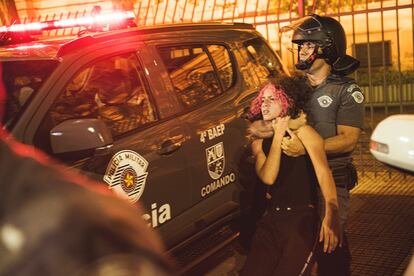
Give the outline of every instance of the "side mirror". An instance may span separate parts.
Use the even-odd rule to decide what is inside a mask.
[[[107,146],[113,143],[112,133],[101,119],[70,119],[59,124],[50,131],[50,140],[53,153],[58,154],[84,150],[89,150]]]

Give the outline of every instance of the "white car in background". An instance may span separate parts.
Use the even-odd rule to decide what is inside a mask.
[[[403,114],[401,115],[394,115],[387,118],[380,122],[374,130],[371,137],[370,151],[377,160],[397,168],[414,173],[414,115]]]
[[[403,114],[401,115],[394,115],[385,119],[378,124],[371,135],[370,151],[376,159],[384,163],[407,172],[412,175],[414,175],[414,115]],[[411,261],[404,274],[404,276],[410,276],[414,275],[414,257],[412,257]]]

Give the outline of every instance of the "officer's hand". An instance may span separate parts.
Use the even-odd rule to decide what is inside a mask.
[[[301,112],[299,116],[300,117],[294,118],[296,119],[291,119],[289,122],[289,128],[293,130],[295,130],[301,127],[302,126],[306,125],[307,121],[307,115],[303,112]]]
[[[272,123],[269,121],[260,120],[252,122],[249,128],[249,132],[252,136],[254,138],[258,138],[262,139],[271,137],[273,136],[273,132]]]
[[[341,240],[340,239],[342,235],[339,220],[338,213],[337,211],[335,212],[327,212],[322,222],[319,239],[320,242],[324,241],[324,246],[323,250],[325,253],[329,253],[333,252],[336,248],[337,246],[341,244]]]
[[[281,147],[284,153],[289,156],[294,157],[300,156],[306,154],[306,151],[304,146],[300,139],[288,128],[287,130],[290,136],[290,138],[288,137],[284,137],[282,141]]]

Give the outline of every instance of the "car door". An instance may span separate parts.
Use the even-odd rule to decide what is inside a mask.
[[[166,67],[173,88],[173,92],[179,100],[184,111],[180,119],[189,126],[191,135],[190,143],[191,148],[190,163],[191,182],[190,186],[192,210],[195,218],[195,224],[202,225],[209,225],[248,206],[251,200],[252,189],[255,178],[254,163],[251,158],[250,147],[246,133],[247,129],[246,112],[259,87],[268,77],[275,76],[283,72],[283,68],[276,56],[263,39],[253,35],[242,42],[239,37],[235,37],[236,42],[232,43],[230,38],[228,43],[209,42],[207,37],[199,44],[184,43],[158,46],[157,50]]]
[[[214,43],[202,43],[204,44],[159,45],[157,49],[169,75],[174,91],[183,109],[180,119],[189,126],[191,137],[190,141],[191,153],[189,157],[191,179],[190,188],[193,217],[194,224],[208,225],[220,218],[233,211],[239,209],[240,194],[243,190],[240,180],[240,164],[246,154],[247,146],[246,129],[247,125],[245,119],[241,118],[243,107],[237,100],[237,94],[241,87],[236,81],[236,70],[227,45]]]
[[[114,53],[114,47],[107,49],[106,55],[102,55],[102,51],[83,56],[80,62],[71,65],[70,76],[59,80],[54,87],[59,92],[52,104],[45,113],[41,123],[35,133],[34,144],[63,161],[68,165],[79,169],[84,173],[97,180],[104,181],[113,191],[132,202],[140,201],[146,209],[145,219],[149,225],[160,230],[167,242],[179,239],[179,223],[174,222],[190,205],[188,189],[189,177],[186,145],[189,135],[187,126],[169,116],[169,112],[173,112],[175,107],[160,87],[154,87],[148,80],[148,72],[158,75],[157,69],[138,59],[138,53],[142,51],[143,43],[130,48],[124,45],[116,48],[118,52]],[[113,144],[101,148],[55,154],[49,140],[49,134],[55,126],[71,119],[90,119],[92,118],[103,121],[113,136]]]

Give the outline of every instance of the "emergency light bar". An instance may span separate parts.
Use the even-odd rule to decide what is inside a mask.
[[[99,14],[94,16],[82,17],[70,19],[54,20],[35,23],[21,24],[17,24],[9,26],[4,26],[0,27],[0,33],[32,32],[50,30],[66,28],[75,27],[101,27],[109,25],[117,25],[126,21],[134,19],[136,17],[132,11],[128,11],[126,12],[118,12],[110,14]]]

